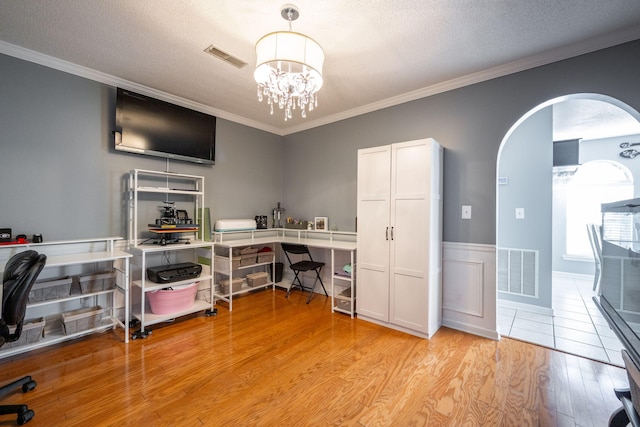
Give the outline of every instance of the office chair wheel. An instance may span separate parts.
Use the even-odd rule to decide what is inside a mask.
[[[22,389],[23,393],[27,393],[27,392],[32,390],[36,388],[37,384],[37,382],[32,380],[28,382],[24,384],[23,383]]]
[[[146,337],[152,333],[152,331],[150,330],[145,330],[144,332],[140,330],[134,332],[131,337],[132,340],[136,340],[138,338],[148,338]]]
[[[35,414],[33,410],[28,410],[20,414],[18,414],[17,421],[18,425],[22,425],[28,422],[33,418]]]
[[[609,420],[608,427],[619,427],[628,426],[630,422],[628,415],[624,407],[620,407],[611,415]]]

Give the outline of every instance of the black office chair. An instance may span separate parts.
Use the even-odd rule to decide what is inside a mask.
[[[640,416],[636,408],[640,407],[639,395],[640,391],[640,370],[627,351],[624,349],[621,350],[622,356],[626,369],[629,382],[629,388],[625,389],[614,389],[615,395],[621,401],[622,406],[611,415],[609,421],[609,427],[627,427],[630,423],[632,427],[640,427]]]
[[[320,273],[325,263],[314,261],[307,246],[298,244],[281,243],[281,246],[289,263],[291,270],[294,271],[295,277],[286,295],[287,299],[293,287],[299,287],[303,292],[307,290],[310,292],[306,302],[309,303],[313,295],[314,290],[318,281],[319,281],[326,296],[328,295],[321,278]],[[315,271],[316,277],[313,287],[309,289],[304,287],[300,279],[299,274],[307,271]],[[294,262],[292,262],[289,254],[298,256],[301,255],[308,257],[308,259],[304,259]]]
[[[10,258],[5,267],[3,277],[2,300],[2,308],[0,322],[0,347],[6,342],[18,341],[22,333],[29,293],[38,276],[46,263],[46,256],[32,250],[28,250],[17,254]],[[29,409],[27,405],[22,405],[0,405],[0,415],[16,414],[18,424],[22,425],[32,419],[35,411]],[[29,375],[9,384],[0,387],[0,396],[5,396],[20,386],[24,393],[34,389],[37,384]],[[14,333],[10,333],[9,326],[15,326]]]

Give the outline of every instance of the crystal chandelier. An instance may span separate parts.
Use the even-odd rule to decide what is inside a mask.
[[[307,110],[312,111],[317,105],[317,97],[316,93],[323,85],[322,70],[324,59],[324,52],[319,44],[305,35],[291,31],[291,23],[299,17],[299,13],[296,7],[292,5],[285,5],[281,12],[282,17],[289,22],[289,31],[282,31],[270,33],[262,37],[256,44],[256,51],[257,59],[254,77],[258,85],[257,95],[260,102],[265,98],[270,107],[270,114],[274,113],[274,104],[284,111],[285,122],[292,117],[292,111],[299,107],[302,117],[306,118]]]

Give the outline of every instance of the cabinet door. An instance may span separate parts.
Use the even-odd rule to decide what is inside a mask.
[[[430,148],[425,140],[420,140],[392,145],[391,190],[391,224],[393,232],[390,255],[390,323],[425,333],[428,331],[429,266],[430,216],[430,177],[432,172],[430,166]]]
[[[356,308],[357,313],[384,322],[388,322],[389,292],[389,246],[390,230],[389,226],[390,168],[390,146],[358,150],[357,218],[357,225],[358,229],[357,246],[358,261],[357,265],[358,293]]]

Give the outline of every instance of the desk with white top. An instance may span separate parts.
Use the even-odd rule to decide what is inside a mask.
[[[228,277],[229,283],[233,282],[234,272],[244,269],[252,269],[271,264],[273,273],[270,282],[266,283],[263,287],[271,286],[275,291],[275,256],[268,262],[254,264],[237,268],[232,265],[233,251],[243,248],[261,246],[269,246],[275,252],[279,243],[303,244],[311,248],[321,249],[330,251],[331,261],[326,263],[331,269],[331,286],[332,310],[348,314],[353,318],[355,313],[356,288],[355,284],[356,258],[356,233],[352,232],[322,231],[274,228],[240,231],[227,231],[214,233],[215,246],[218,250],[215,257],[213,270],[217,273]],[[239,290],[233,290],[231,286],[226,294],[221,290],[216,292],[214,299],[228,302],[230,311],[232,310],[233,296],[253,290],[245,287]],[[347,261],[351,266],[351,274],[345,273],[342,268]],[[221,260],[220,255],[225,256],[226,260]]]

